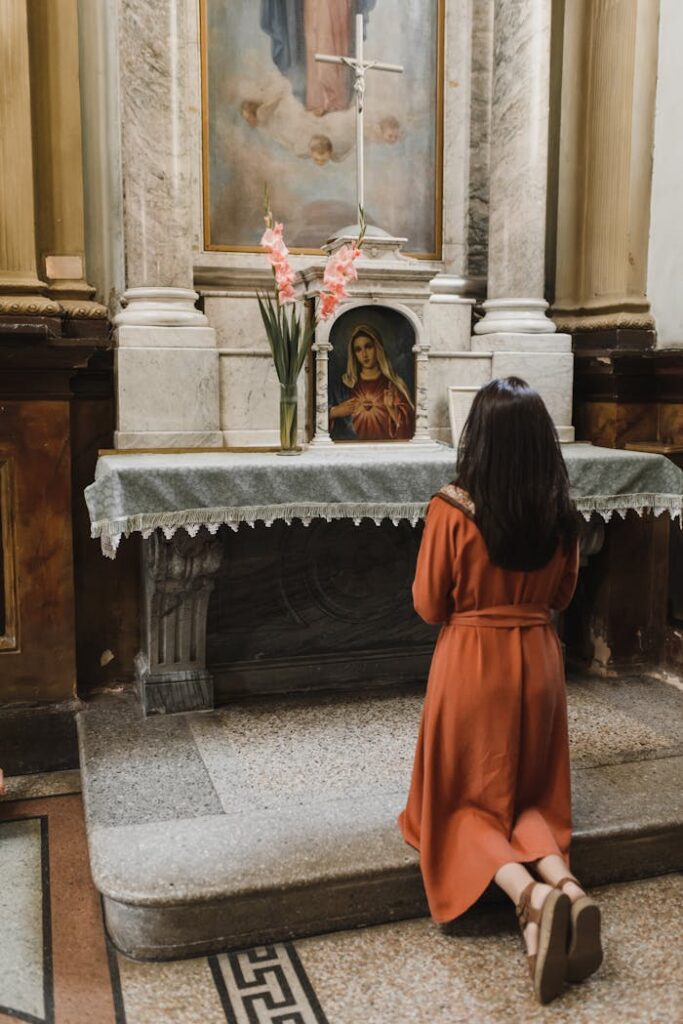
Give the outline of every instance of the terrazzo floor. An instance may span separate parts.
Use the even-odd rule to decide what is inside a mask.
[[[564,996],[549,1007],[539,1008],[533,998],[510,909],[481,909],[447,931],[425,919],[337,933],[230,954],[157,964],[131,962],[116,952],[105,938],[98,895],[90,881],[82,806],[73,774],[9,781],[7,798],[0,802],[0,1024],[18,1020],[38,1024],[298,1024],[500,1024],[547,1021],[581,1024],[676,1024],[683,1021],[683,944],[683,875],[669,875],[596,890],[605,918],[606,959],[600,971],[587,984],[567,989]]]

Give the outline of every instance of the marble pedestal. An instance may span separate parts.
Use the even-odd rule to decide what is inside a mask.
[[[144,322],[145,316],[160,316],[157,311],[141,315],[142,322],[128,323],[123,313],[117,319],[115,367],[118,399],[115,444],[117,448],[222,447],[223,439],[219,426],[219,367],[215,330],[207,325],[205,316],[193,323],[171,322],[167,326]]]
[[[457,360],[457,380],[451,382],[470,397],[470,405],[478,388],[492,379],[511,376],[521,377],[539,392],[545,403],[556,427],[560,442],[571,443],[576,439],[572,424],[573,358],[571,336],[564,334],[524,334],[503,332],[474,335],[471,340],[471,351],[460,354]]]

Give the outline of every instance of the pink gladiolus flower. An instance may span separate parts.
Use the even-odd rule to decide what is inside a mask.
[[[279,291],[285,288],[292,288],[294,284],[294,273],[290,273],[280,276],[276,276],[276,286]]]
[[[293,282],[295,274],[291,264],[286,260],[282,260],[273,265],[275,275],[277,280],[291,279]]]
[[[279,303],[282,305],[287,303],[296,301],[296,295],[293,287],[291,283],[287,283],[280,287],[279,286],[278,297]]]
[[[285,245],[282,241],[283,226],[281,223],[277,223],[272,227],[267,227],[260,241],[261,246],[268,249],[275,248],[278,244]]]
[[[323,292],[321,296],[320,311],[320,318],[324,320],[334,313],[339,301],[336,296],[328,292]]]
[[[325,288],[329,288],[336,284],[341,284],[345,283],[346,278],[336,266],[327,266],[323,276],[323,284]]]
[[[345,286],[345,282],[343,280],[332,282],[328,287],[330,293],[338,299],[348,296],[348,292]]]
[[[361,251],[349,245],[343,245],[334,256],[337,264],[344,272],[355,271],[353,264],[355,260],[359,258]]]
[[[271,251],[266,254],[267,260],[273,268],[276,268],[287,261],[287,257],[275,252]]]
[[[267,255],[270,262],[275,263],[286,259],[289,255],[289,250],[282,240],[278,240],[272,247],[267,247]]]
[[[354,246],[344,245],[335,253],[328,258],[323,275],[323,290],[321,295],[320,312],[321,319],[326,319],[334,313],[341,299],[348,296],[347,285],[348,281],[356,280],[358,275],[354,264],[361,254],[360,250]]]

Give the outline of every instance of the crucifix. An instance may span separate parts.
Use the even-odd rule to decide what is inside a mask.
[[[371,69],[402,74],[404,68],[400,65],[364,60],[363,49],[363,14],[357,14],[355,23],[356,33],[355,57],[315,54],[315,60],[320,62],[346,65],[351,69],[354,75],[354,89],[356,101],[356,165],[357,187],[357,205],[360,210],[364,210],[364,151],[363,118],[365,83],[365,73]]]

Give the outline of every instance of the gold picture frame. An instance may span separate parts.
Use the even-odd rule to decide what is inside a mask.
[[[350,197],[354,195],[355,174],[351,150],[336,158],[337,137],[330,128],[332,156],[327,167],[313,169],[314,156],[292,152],[282,143],[283,130],[265,129],[279,122],[271,112],[261,125],[257,120],[259,110],[280,111],[285,100],[273,101],[272,94],[282,86],[289,110],[295,111],[296,101],[267,51],[268,39],[258,22],[260,4],[235,4],[227,0],[200,0],[200,27],[202,78],[202,158],[204,246],[206,252],[258,253],[262,188],[268,183],[274,216],[286,219],[287,243],[294,254],[319,254],[322,250],[310,242],[313,235],[323,243],[334,231],[356,220]],[[372,122],[374,81],[369,86],[366,110],[367,131],[378,133],[374,159],[370,154],[367,174],[368,218],[400,237],[408,235],[407,255],[428,260],[440,260],[442,247],[443,157],[443,77],[445,0],[379,0],[371,1],[369,35],[379,16],[387,18],[390,5],[400,5],[400,19],[427,15],[425,34],[436,49],[424,58],[433,72],[433,82],[422,98],[412,99],[406,123],[394,132],[388,123],[397,119],[392,115]],[[397,76],[389,75],[398,113],[406,106],[399,90],[413,88],[419,78],[411,60],[403,60],[406,71],[405,84],[396,85]],[[416,179],[415,166],[428,150],[433,153],[433,177]],[[348,113],[336,110],[319,117],[321,131],[310,136],[309,149],[315,139],[328,138],[322,131],[332,116]],[[433,111],[433,129],[425,143],[425,117],[419,118],[420,103]],[[387,53],[381,58],[401,63],[401,54]],[[240,74],[240,59],[251,75]],[[305,204],[295,189],[305,189]],[[373,189],[374,174],[382,187]],[[373,219],[374,205],[382,215]],[[414,201],[406,202],[412,188]]]

